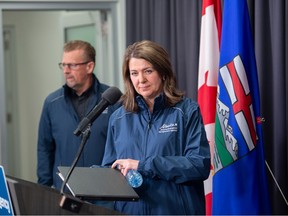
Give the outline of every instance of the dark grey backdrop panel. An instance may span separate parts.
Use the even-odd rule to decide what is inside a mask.
[[[201,11],[202,1],[180,0],[156,0],[128,0],[126,4],[126,10],[127,20],[126,24],[127,32],[127,45],[131,44],[136,41],[147,39],[157,42],[163,46],[169,53],[178,81],[178,87],[186,92],[186,95],[196,100],[197,96],[198,68],[198,56],[200,35],[199,35],[201,19]]]
[[[288,2],[284,0],[263,0],[257,0],[255,1],[249,0],[249,5],[251,9],[251,20],[254,26],[254,32],[255,50],[258,70],[260,91],[261,95],[261,105],[263,116],[266,120],[263,126],[263,130],[266,156],[266,160],[270,166],[287,200],[288,197],[288,162],[287,158],[288,154],[287,134],[288,130],[287,108],[288,96],[287,92],[288,74]],[[288,207],[285,203],[281,194],[270,174],[268,174],[272,205],[274,214],[288,214]]]

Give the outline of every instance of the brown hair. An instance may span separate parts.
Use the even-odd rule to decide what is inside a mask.
[[[166,50],[156,43],[148,40],[144,40],[135,43],[127,47],[125,52],[122,70],[122,73],[125,87],[125,91],[122,97],[122,101],[124,106],[127,111],[136,112],[138,111],[138,106],[135,100],[137,94],[131,81],[130,76],[129,62],[131,58],[136,58],[143,59],[147,61],[152,64],[153,68],[158,72],[163,81],[163,91],[166,98],[166,104],[169,106],[173,106],[181,100],[184,93],[176,88],[176,78],[172,68],[168,53],[167,54]]]
[[[96,52],[94,48],[90,43],[80,40],[72,40],[74,41],[70,41],[65,44],[63,50],[64,52],[68,52],[81,49],[82,50],[84,50],[84,54],[87,61],[91,61],[95,62],[96,54]]]

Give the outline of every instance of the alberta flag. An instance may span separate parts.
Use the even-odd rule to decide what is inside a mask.
[[[256,215],[271,214],[270,207],[263,146],[262,137],[262,127],[261,123],[258,81],[257,70],[248,11],[246,0],[224,0],[223,19],[222,38],[220,52],[220,63],[218,79],[216,116],[215,127],[215,140],[214,169],[215,173],[213,179],[213,201],[212,214],[217,215],[238,215],[243,214]]]
[[[210,145],[211,159],[211,169],[209,177],[204,183],[205,192],[206,208],[206,215],[211,215],[212,211],[212,192],[213,164],[212,166],[215,142],[215,119],[216,107],[217,85],[219,66],[219,55],[221,32],[222,17],[221,10],[221,4],[220,0],[203,0],[202,5],[201,39],[200,40],[199,68],[198,79],[198,101],[203,119],[208,140]]]

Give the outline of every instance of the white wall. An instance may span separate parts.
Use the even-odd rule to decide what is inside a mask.
[[[15,27],[15,39],[17,56],[15,56],[16,72],[16,79],[14,84],[17,88],[18,102],[19,131],[18,142],[14,147],[14,169],[9,170],[9,174],[21,178],[33,181],[36,181],[36,168],[37,136],[38,124],[44,99],[49,93],[62,85],[62,73],[58,68],[57,63],[61,61],[63,43],[62,36],[62,30],[58,24],[59,22],[60,12],[32,12],[30,13],[18,11],[16,12],[3,12],[3,24]]]
[[[12,26],[15,30],[15,40],[16,54],[13,58],[13,65],[15,62],[15,76],[13,86],[17,92],[17,100],[16,105],[18,106],[17,117],[17,130],[9,131],[9,133],[15,133],[16,143],[12,145],[6,141],[8,136],[2,133],[0,137],[0,165],[8,157],[9,167],[5,174],[31,181],[36,182],[37,142],[38,125],[44,100],[47,95],[58,88],[63,84],[63,78],[62,73],[58,68],[57,63],[61,61],[62,55],[63,39],[63,30],[61,24],[61,11],[27,11],[23,10],[11,11],[4,10],[0,19],[0,24],[7,26]],[[114,41],[113,46],[117,45],[117,52],[113,52],[120,58],[113,62],[117,66],[113,73],[121,73],[121,69],[122,59],[125,47],[125,0],[87,0],[93,2],[101,2],[117,4],[117,33],[113,34],[117,41]],[[7,130],[5,112],[5,103],[0,102],[0,132]],[[7,2],[28,2],[23,0],[19,1],[10,0],[8,1],[1,1],[0,4]],[[0,76],[3,77],[3,72],[2,65],[0,65]],[[118,87],[123,91],[123,84],[119,83]],[[79,2],[79,0],[67,0],[67,2]],[[3,55],[0,51],[0,62],[2,62]],[[29,2],[39,2],[42,0],[34,0]],[[1,91],[0,98],[3,98]],[[0,49],[2,49],[2,44],[0,44]],[[5,88],[1,85],[1,89]]]

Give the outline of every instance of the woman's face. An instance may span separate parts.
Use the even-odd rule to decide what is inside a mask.
[[[153,68],[152,64],[147,61],[143,59],[135,58],[131,58],[129,62],[130,76],[130,78],[136,91],[140,96],[141,94],[147,103],[148,101],[153,102],[156,97],[163,91],[163,87],[162,80],[158,72]]]

